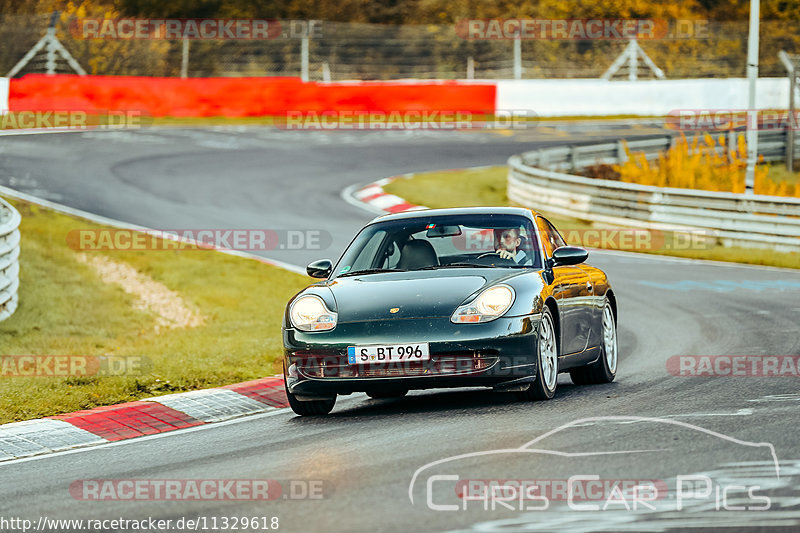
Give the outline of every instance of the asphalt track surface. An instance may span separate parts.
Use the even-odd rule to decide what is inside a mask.
[[[478,390],[416,392],[401,400],[371,400],[363,395],[341,397],[330,417],[300,419],[287,410],[115,444],[0,464],[0,517],[93,519],[192,518],[237,517],[279,517],[279,531],[663,531],[691,528],[706,530],[797,530],[800,526],[800,447],[800,391],[796,377],[682,377],[669,374],[666,360],[675,355],[800,355],[800,272],[688,261],[622,253],[592,252],[589,261],[606,270],[618,296],[620,363],[616,382],[601,386],[574,386],[564,375],[554,401],[520,404],[511,395]],[[99,132],[0,137],[0,184],[93,213],[154,228],[235,228],[324,229],[333,236],[330,250],[277,250],[264,255],[299,265],[321,256],[336,257],[352,236],[373,215],[340,199],[346,186],[406,172],[503,163],[509,155],[546,143],[558,144],[651,133],[644,129],[590,129],[572,124],[564,129],[517,133],[398,132],[374,134],[287,132],[252,128]],[[70,496],[70,483],[89,479],[270,479],[283,481],[284,491],[275,501],[81,501]],[[456,510],[437,510],[434,506],[458,503],[452,476],[480,488],[482,480],[537,480],[543,490],[538,497],[521,498],[510,489],[484,501],[477,498]],[[605,480],[636,480],[644,492],[607,493],[598,500],[581,500],[579,485],[573,501],[548,487],[581,475],[596,475]],[[323,487],[320,499],[292,499],[291,481]],[[667,495],[649,502],[644,480],[657,480]],[[689,494],[688,475],[698,476]]]

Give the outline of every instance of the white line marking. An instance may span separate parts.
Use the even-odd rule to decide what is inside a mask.
[[[0,136],[30,135],[41,134],[75,133],[85,133],[89,131],[93,131],[95,130],[79,129],[55,129],[51,130],[41,129],[29,129],[25,130],[0,130]]]
[[[690,418],[697,417],[719,417],[742,416],[746,416],[754,414],[753,410],[749,408],[743,408],[745,409],[740,409],[733,413],[691,413],[671,415],[667,415],[662,418],[679,418],[686,417]]]

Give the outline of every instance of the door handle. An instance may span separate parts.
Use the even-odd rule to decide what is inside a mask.
[[[587,281],[586,283],[586,287],[587,291],[592,292],[593,290],[593,285],[592,287],[591,282]]]

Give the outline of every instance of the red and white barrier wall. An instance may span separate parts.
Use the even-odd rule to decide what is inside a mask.
[[[559,79],[555,80],[502,80],[497,82],[496,109],[533,111],[537,116],[598,116],[621,115],[664,116],[675,110],[686,109],[714,109],[743,110],[748,108],[748,83],[746,79],[704,79],[609,81],[598,79]],[[762,78],[757,81],[756,97],[756,109],[784,109],[788,107],[789,93],[789,78]]]
[[[140,111],[153,116],[222,116],[235,117],[277,115],[291,111],[448,111],[455,110],[478,113],[492,113],[495,105],[495,85],[490,83],[460,83],[455,81],[304,83],[297,78],[172,78],[48,75],[28,75],[11,81],[9,95],[9,110],[14,111],[40,111],[57,110]]]
[[[423,80],[319,83],[315,82],[304,83],[297,78],[167,78],[57,75],[28,75],[18,79],[0,78],[0,110],[23,111],[83,110],[90,111],[139,111],[151,116],[201,117],[206,116],[226,116],[233,117],[279,115],[291,111],[384,111],[459,111],[477,113],[491,113],[497,110],[532,112],[539,116],[583,116],[630,115],[662,116],[679,109],[747,109],[747,79],[710,79],[609,81],[592,79],[465,81],[443,81]],[[787,78],[761,78],[757,86],[757,107],[763,109],[787,108],[789,85]]]

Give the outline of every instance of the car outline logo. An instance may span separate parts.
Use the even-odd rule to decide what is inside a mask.
[[[599,452],[567,452],[538,448],[529,448],[546,438],[565,429],[598,422],[613,421],[624,423],[646,422],[667,424],[682,427],[700,432],[722,440],[749,447],[758,448],[764,447],[768,449],[775,469],[776,479],[780,479],[780,464],[773,444],[766,442],[754,442],[742,440],[692,424],[676,420],[654,417],[646,417],[618,415],[616,416],[602,416],[581,418],[568,422],[533,439],[516,448],[507,448],[464,453],[430,462],[416,469],[409,484],[408,495],[411,505],[415,504],[413,495],[415,483],[423,471],[435,466],[455,460],[506,453],[521,453],[540,454],[566,457],[616,455],[628,453],[640,453],[666,451],[662,449],[640,449]]]

